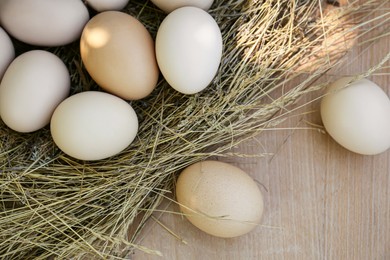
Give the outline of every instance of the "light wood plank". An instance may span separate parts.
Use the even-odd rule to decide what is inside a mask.
[[[280,126],[293,129],[266,131],[254,140],[244,143],[233,150],[250,154],[275,153],[275,155],[258,158],[232,158],[227,161],[240,167],[258,181],[263,192],[265,201],[265,211],[261,225],[252,232],[242,237],[231,239],[215,238],[200,231],[179,215],[166,213],[155,215],[160,221],[184,239],[187,245],[176,239],[151,219],[143,231],[139,243],[144,246],[161,251],[164,257],[151,256],[138,251],[133,255],[133,259],[259,259],[271,260],[276,259],[390,259],[390,151],[374,156],[364,156],[352,153],[341,147],[326,134],[316,130],[300,129],[311,126],[306,122],[321,125],[318,101],[304,108],[301,112],[315,111],[311,114],[298,116],[289,119]],[[325,79],[364,72],[379,61],[385,54],[390,52],[390,35],[375,41],[367,50],[365,46],[357,46],[349,53],[349,60],[353,62],[341,70],[332,71]],[[380,74],[372,76],[372,80],[384,88],[388,95],[390,94],[390,72],[388,62]],[[166,210],[177,212],[179,208],[171,203]],[[310,100],[316,96],[308,96],[305,101]]]

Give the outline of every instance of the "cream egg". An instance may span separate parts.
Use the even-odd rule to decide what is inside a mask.
[[[34,50],[22,54],[13,60],[6,71],[0,85],[0,117],[7,126],[16,131],[21,132],[33,132],[47,125],[50,121],[53,111],[60,102],[68,96],[70,89],[70,78],[68,70],[62,60],[55,55],[49,52],[41,50]]]
[[[162,10],[167,13],[169,13],[181,7],[190,6],[200,8],[206,11],[210,8],[213,3],[214,0],[151,0],[156,6]]]
[[[15,50],[13,44],[11,40],[5,31],[0,27],[0,51],[1,49],[0,56],[0,82],[7,68],[15,56]]]
[[[208,13],[201,9],[193,7],[182,7],[170,13],[163,21],[158,30],[156,40],[156,55],[158,64],[162,74],[171,87],[184,94],[193,94],[201,91],[209,85],[217,73],[221,59],[222,53],[222,38],[220,30],[216,22]]]
[[[43,46],[58,46],[68,44],[76,40],[80,37],[83,27],[89,19],[89,14],[87,9],[83,2],[79,0],[16,0],[2,0],[0,3],[0,22],[6,31],[15,38],[23,42],[34,45]]]
[[[232,165],[217,161],[202,161],[194,164],[184,169],[179,175],[176,186],[176,198],[182,212],[191,223],[203,231],[214,236],[227,238],[240,236],[249,232],[259,225],[263,212],[263,196],[255,181],[250,176],[240,169]]]
[[[323,123],[327,131],[334,140],[347,149],[356,153],[368,155],[380,154],[390,148],[390,100],[384,91],[377,85],[371,81],[364,79],[353,81],[353,78],[347,77],[338,80],[329,86],[327,93],[323,98],[321,104],[321,115]]]
[[[129,15],[118,11],[107,11],[98,14],[88,22],[83,31],[80,44],[80,51],[83,62],[87,70],[96,83],[105,90],[124,99],[129,100],[141,99],[149,95],[156,86],[158,80],[159,72],[156,60],[154,48],[154,42],[150,34],[141,22]]]
[[[107,11],[112,10],[120,10],[124,8],[127,4],[130,1],[128,0],[87,0],[86,3],[95,10],[99,12]]]
[[[52,138],[57,146],[65,153],[75,158],[82,160],[98,160],[110,157],[124,150],[135,139],[138,129],[138,121],[136,113],[130,105],[122,99],[113,95],[107,93],[94,91],[89,91],[76,94],[71,96],[62,102],[55,110],[52,117],[50,126]]]

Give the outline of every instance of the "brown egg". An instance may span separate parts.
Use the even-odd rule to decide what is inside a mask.
[[[178,179],[176,187],[176,197],[182,211],[191,223],[206,233],[216,236],[226,238],[239,236],[247,233],[254,229],[260,222],[263,211],[263,199],[262,194],[257,185],[250,176],[240,169],[236,167],[226,163],[215,161],[203,161],[192,165],[183,170]]]
[[[155,56],[153,39],[145,27],[135,18],[127,14],[117,11],[107,11],[99,14],[92,18],[87,24],[82,33],[80,45],[81,56],[87,70],[96,83],[105,90],[122,98],[129,100],[142,99],[151,93],[155,87],[157,83],[159,72]]]

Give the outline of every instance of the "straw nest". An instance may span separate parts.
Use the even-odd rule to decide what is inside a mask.
[[[134,249],[149,250],[133,243],[145,222],[167,193],[172,193],[176,174],[186,166],[211,156],[225,154],[228,149],[244,140],[278,124],[290,112],[289,107],[299,98],[308,92],[324,87],[311,85],[315,80],[337,63],[346,48],[328,48],[338,43],[343,43],[347,37],[355,39],[359,36],[359,27],[367,23],[366,16],[373,10],[380,8],[387,0],[356,1],[340,7],[333,6],[328,12],[323,11],[329,4],[338,5],[336,1],[288,0],[216,0],[210,12],[221,28],[224,45],[223,56],[218,74],[207,90],[195,95],[183,95],[175,91],[161,78],[155,91],[146,99],[131,102],[139,117],[140,127],[136,140],[124,151],[112,158],[94,162],[78,161],[63,154],[52,142],[48,128],[29,134],[17,134],[0,123],[0,185],[1,189],[0,218],[0,254],[3,259],[90,258],[102,258],[123,259]],[[48,49],[62,58],[71,72],[73,93],[98,88],[83,68],[77,42],[68,46]],[[131,1],[124,11],[137,17],[154,36],[165,15],[148,1]],[[15,41],[18,53],[34,48]],[[293,87],[285,88],[292,80],[303,75],[305,79]],[[135,218],[141,219],[136,225]]]

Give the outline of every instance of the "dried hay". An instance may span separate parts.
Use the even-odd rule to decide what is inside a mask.
[[[1,194],[0,213],[0,255],[5,259],[34,259],[82,257],[122,259],[135,248],[149,250],[133,243],[150,215],[167,193],[172,191],[176,174],[184,167],[211,156],[224,154],[232,147],[245,140],[277,125],[291,112],[291,107],[301,96],[325,86],[313,84],[320,76],[336,65],[349,47],[345,42],[352,42],[366,32],[384,24],[389,28],[390,12],[375,20],[366,20],[373,10],[380,10],[387,0],[352,1],[345,6],[332,8],[325,13],[326,4],[320,1],[304,0],[216,0],[210,12],[220,26],[223,35],[224,51],[219,72],[210,86],[199,94],[187,96],[176,92],[161,78],[155,91],[146,99],[131,102],[139,117],[140,123],[139,133],[134,143],[117,156],[104,160],[93,162],[78,161],[63,154],[52,142],[48,128],[29,134],[17,134],[0,123],[0,190]],[[98,88],[88,75],[82,65],[77,42],[68,46],[47,49],[62,57],[72,74],[72,93]],[[164,14],[147,1],[131,1],[125,11],[137,17],[154,36]],[[33,48],[17,42],[17,49],[19,53]],[[292,81],[304,75],[304,79],[297,85],[287,88]],[[141,214],[141,220],[135,227],[134,220]],[[131,226],[135,230],[130,237],[128,231]]]

